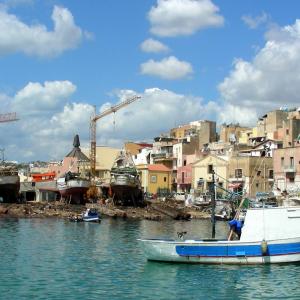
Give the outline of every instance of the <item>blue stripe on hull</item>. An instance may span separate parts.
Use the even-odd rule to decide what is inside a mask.
[[[251,256],[261,256],[263,255],[260,243],[255,245],[219,245],[221,246],[211,245],[204,246],[202,245],[180,245],[176,246],[176,253],[181,256],[193,256],[216,257],[228,257]],[[291,254],[300,253],[300,243],[290,243],[288,244],[272,244],[268,245],[266,256],[278,255],[284,255]]]

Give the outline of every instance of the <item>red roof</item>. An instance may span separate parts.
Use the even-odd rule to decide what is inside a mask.
[[[153,165],[148,165],[148,170],[151,171],[158,171],[169,172],[172,170],[168,168],[165,165],[161,164],[151,164]]]
[[[153,146],[153,145],[148,143],[137,143],[138,145],[144,148],[149,148],[147,147],[152,148]]]

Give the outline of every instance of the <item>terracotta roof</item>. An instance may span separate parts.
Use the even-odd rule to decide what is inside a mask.
[[[168,172],[172,170],[168,168],[165,165],[161,164],[151,164],[153,165],[148,165],[148,170],[151,171],[159,171]]]

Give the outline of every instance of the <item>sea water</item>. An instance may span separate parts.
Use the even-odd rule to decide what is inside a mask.
[[[255,266],[196,265],[148,262],[137,239],[144,237],[160,237],[177,238],[177,232],[187,231],[186,238],[210,238],[211,230],[209,220],[194,220],[189,222],[171,221],[156,222],[144,220],[140,221],[112,219],[102,219],[101,224],[91,223],[75,223],[58,219],[0,219],[0,299],[256,299],[300,299],[300,264],[290,264]],[[217,222],[216,230],[218,237],[226,237],[227,227],[226,222]]]

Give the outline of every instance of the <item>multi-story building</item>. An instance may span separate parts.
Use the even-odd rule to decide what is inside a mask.
[[[242,134],[247,133],[248,133],[252,131],[252,129],[248,127],[244,127],[239,125],[240,124],[223,124],[222,126],[221,124],[220,135],[220,141],[225,142],[223,143],[247,143],[245,136]],[[240,140],[242,137],[242,142]]]
[[[282,135],[283,139],[283,146],[286,147],[293,147],[300,137],[300,109],[289,112],[288,115],[287,120],[283,121],[283,127],[282,129],[283,131]]]
[[[255,197],[258,192],[268,192],[272,191],[273,187],[273,161],[272,157],[244,156],[238,155],[230,158],[229,163],[229,170],[228,179],[230,183],[229,186],[233,191],[238,192],[244,191],[247,196],[251,197]]]
[[[224,156],[218,156],[210,154],[192,164],[192,188],[201,192],[213,191],[214,185],[212,174],[214,170],[215,173],[215,178],[217,181],[219,186],[227,190],[228,166],[228,157]]]
[[[193,121],[186,125],[179,126],[170,130],[170,136],[177,139],[181,140],[186,138],[187,137],[196,136],[197,138],[198,148],[202,148],[203,146],[204,145],[209,143],[214,142],[217,140],[216,128],[216,122],[207,120],[201,120],[197,121]]]
[[[151,158],[152,152],[153,154],[153,149],[151,148],[146,147],[139,150],[140,152],[138,154],[134,155],[132,155],[132,159],[135,165],[140,165],[149,164],[153,163],[153,160]]]
[[[104,146],[97,146],[96,149],[96,176],[98,180],[104,183],[109,183],[110,181],[110,172],[113,164],[120,152],[120,149]],[[82,150],[87,156],[91,153],[89,149],[84,149]]]
[[[281,149],[277,149],[274,151],[274,155],[273,159],[274,163],[274,171],[275,187],[280,189],[281,191],[288,190],[286,191],[300,190],[300,140],[294,147],[290,147]]]
[[[195,154],[191,154],[193,155],[183,155],[183,165],[177,168],[177,190],[188,192],[189,192],[192,186],[192,167],[194,162],[200,158]]]
[[[280,141],[271,140],[267,139],[266,141],[264,138],[264,141],[260,143],[259,143],[252,147],[247,149],[243,149],[239,151],[240,156],[245,156],[268,157],[273,157],[274,150],[277,149],[282,148],[282,142]]]
[[[270,112],[269,112],[260,118],[259,119],[257,123],[257,136],[260,137],[265,137],[269,139],[273,139],[278,140],[278,129],[282,128],[283,126],[283,121],[286,121],[288,117],[288,112],[285,110],[275,110]]]
[[[174,160],[173,153],[173,146],[177,141],[178,140],[172,137],[166,137],[162,136],[160,137],[155,137],[154,139],[153,148],[153,152],[151,155],[154,164],[162,164],[166,166],[167,168],[172,169],[173,167],[173,158]]]
[[[144,191],[149,193],[162,195],[163,194],[167,194],[171,191],[172,179],[172,170],[161,164],[152,164],[150,165],[138,165],[137,168],[140,175],[141,183],[142,187]]]

